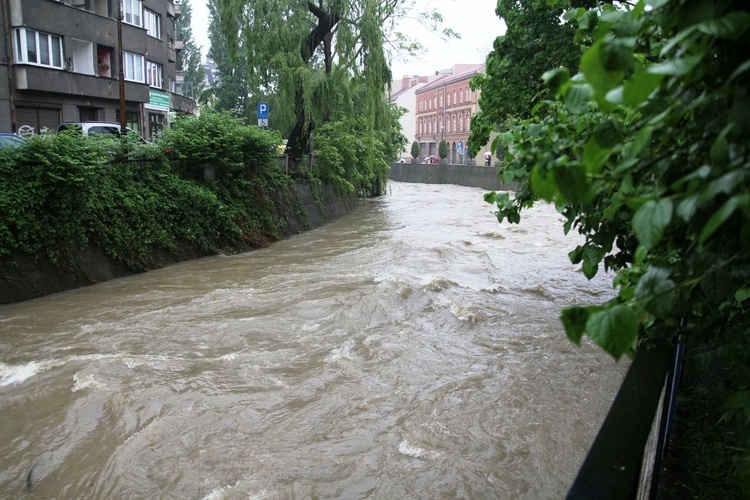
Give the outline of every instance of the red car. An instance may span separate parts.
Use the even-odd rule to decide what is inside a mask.
[[[422,164],[438,164],[440,159],[436,156],[431,155],[423,159]]]

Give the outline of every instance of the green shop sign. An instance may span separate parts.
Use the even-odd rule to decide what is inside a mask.
[[[169,111],[170,107],[170,99],[168,93],[150,89],[149,92],[149,102],[143,106],[147,108],[147,109],[151,109],[165,111]]]

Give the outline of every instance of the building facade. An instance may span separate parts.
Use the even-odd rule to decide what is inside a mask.
[[[416,102],[416,139],[420,146],[420,157],[437,156],[439,142],[444,139],[448,145],[448,162],[455,164],[463,164],[469,160],[466,144],[471,130],[471,118],[478,110],[478,92],[471,89],[469,85],[472,78],[478,73],[484,70],[484,64],[455,66],[453,73],[442,77],[420,88],[415,92]]]
[[[428,83],[432,79],[433,81],[436,77],[420,76],[404,76],[398,84],[394,83],[392,87],[393,91],[390,96],[391,103],[406,110],[399,120],[402,129],[401,132],[408,140],[399,157],[410,162],[411,158],[411,143],[416,140],[415,120],[416,112],[416,103],[415,94],[417,90]]]
[[[120,121],[120,70],[124,79],[125,120],[130,127],[149,139],[159,132],[175,113],[196,113],[196,101],[179,94],[176,56],[183,42],[174,40],[175,27],[174,22],[180,11],[180,0],[0,0],[3,36],[0,42],[0,131],[29,134],[53,130],[62,122],[97,121]],[[118,23],[121,27],[122,61],[118,56],[120,50]],[[117,21],[120,8],[122,23]]]

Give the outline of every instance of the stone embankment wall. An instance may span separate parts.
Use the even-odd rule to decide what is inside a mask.
[[[13,303],[136,273],[122,263],[111,258],[99,247],[72,248],[73,259],[62,268],[54,264],[43,252],[33,257],[25,254],[16,254],[0,259],[0,304]],[[357,196],[343,196],[335,192],[334,187],[327,185],[319,186],[315,193],[307,184],[298,184],[275,196],[273,216],[277,220],[284,220],[284,224],[278,235],[283,238],[321,226],[350,212],[358,205]],[[178,262],[206,256],[207,254],[194,248],[184,248],[176,254],[161,253],[152,257],[156,267],[162,267]]]
[[[517,189],[516,185],[502,183],[496,167],[491,166],[439,164],[392,163],[389,178],[396,181],[415,183],[446,184],[454,184],[464,186],[481,188],[494,191],[513,190]]]

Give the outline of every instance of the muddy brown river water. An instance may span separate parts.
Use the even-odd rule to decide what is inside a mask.
[[[353,213],[328,225],[247,254],[211,257],[0,308],[0,498],[308,499],[561,498],[568,489],[619,387],[628,362],[616,363],[589,343],[578,348],[567,341],[557,315],[564,305],[599,302],[612,293],[610,278],[600,275],[590,283],[566,256],[579,240],[562,235],[561,216],[544,204],[527,213],[520,225],[498,224],[480,189],[448,185],[391,183],[389,195],[363,202]]]

